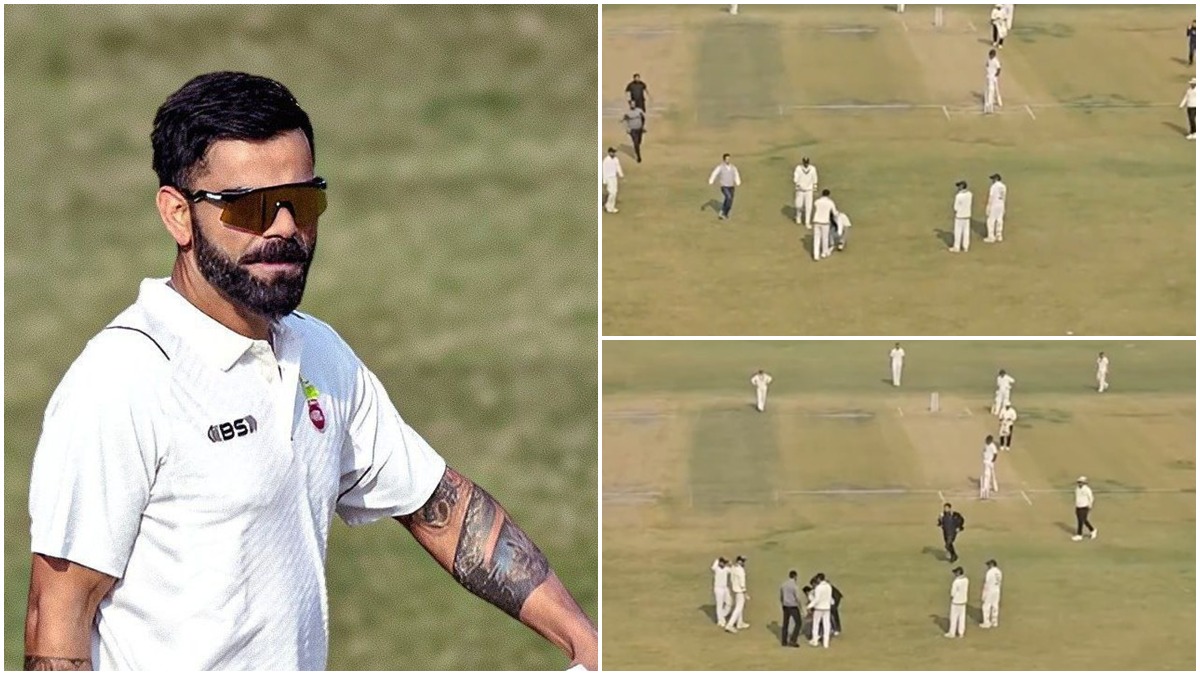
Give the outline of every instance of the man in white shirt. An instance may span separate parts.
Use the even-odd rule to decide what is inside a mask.
[[[990,243],[1003,241],[1004,220],[1007,195],[1007,187],[998,173],[994,173],[990,177],[992,184],[989,189],[988,201],[986,210],[987,222],[987,236],[984,241]]]
[[[992,436],[988,435],[985,440],[985,446],[983,450],[983,462],[980,480],[980,494],[979,499],[984,500],[989,499],[993,490],[998,491],[995,474],[995,461],[998,455],[998,451]]]
[[[965,637],[966,611],[966,606],[969,590],[969,581],[962,567],[955,567],[952,571],[954,577],[950,591],[950,597],[951,603],[949,617],[949,628],[945,638]]]
[[[954,244],[949,248],[949,252],[968,252],[970,243],[970,230],[973,198],[966,181],[958,181],[956,185],[957,191],[953,203],[954,219]]]
[[[756,408],[760,413],[765,411],[765,409],[768,387],[771,383],[773,378],[764,371],[760,369],[752,377],[750,381],[755,388],[756,396]]]
[[[714,183],[719,185],[722,193],[723,199],[719,214],[719,219],[728,219],[732,208],[735,190],[741,183],[740,174],[736,166],[731,163],[731,156],[727,153],[722,156],[722,162],[715,167],[711,173],[708,182],[711,186]]]
[[[989,559],[986,563],[986,570],[981,600],[982,606],[983,622],[979,625],[982,629],[998,627],[998,621],[1002,579],[1003,575],[995,559]]]
[[[171,277],[143,280],[137,301],[90,341],[62,379],[47,408],[29,483],[32,562],[25,640],[26,669],[233,670],[324,670],[328,645],[325,561],[329,528],[334,515],[353,525],[394,518],[464,587],[552,640],[576,662],[597,667],[596,629],[553,573],[546,558],[490,494],[453,469],[401,418],[378,379],[328,324],[298,312],[324,206],[326,182],[314,176],[313,131],[307,115],[282,83],[239,72],[198,75],[169,97],[155,116],[152,138],[158,215],[178,247]]]
[[[899,3],[896,5],[897,11],[897,13],[904,13],[905,9],[905,4],[903,3]]]
[[[813,195],[818,183],[818,173],[815,166],[811,165],[809,157],[803,157],[800,164],[795,167],[793,173],[793,181],[795,189],[795,221],[797,225],[804,223],[805,227],[811,230],[812,224]]]
[[[615,148],[609,147],[602,163],[602,172],[604,187],[607,197],[605,204],[605,210],[609,213],[617,213],[616,201],[618,190],[618,179],[624,177],[621,165]]]
[[[831,236],[831,223],[838,214],[836,205],[830,196],[830,190],[824,189],[814,205],[813,220],[813,260],[817,261],[830,256],[832,252]]]
[[[745,564],[746,558],[738,555],[730,571],[730,584],[733,595],[733,610],[727,622],[726,630],[733,632],[751,627],[743,619],[745,603],[749,597],[747,593]]]
[[[851,227],[852,223],[848,215],[843,211],[839,211],[834,218],[832,227],[831,238],[835,249],[839,251],[845,250],[848,240],[848,234]]]
[[[999,84],[999,79],[1002,68],[995,49],[991,49],[988,54],[988,58],[985,64],[984,114],[991,114],[995,112],[997,107],[1002,106]]]
[[[1008,23],[1003,6],[998,4],[992,9],[990,16],[990,20],[992,27],[992,46],[996,48],[1003,48],[1005,38],[1008,32]]]
[[[1188,140],[1195,140],[1196,134],[1196,77],[1190,79],[1188,90],[1187,89],[1179,107],[1186,108],[1187,117],[1189,126],[1189,133],[1184,137]]]
[[[1013,428],[1018,416],[1011,403],[1006,403],[999,417],[999,449],[1003,451],[1010,451],[1011,447]]]
[[[809,644],[814,647],[818,646],[818,636],[822,641],[822,646],[828,649],[831,631],[830,611],[833,605],[832,586],[826,581],[824,573],[818,573],[815,578],[818,583],[813,587],[812,596],[807,608],[812,610],[812,638]]]
[[[1096,377],[1098,385],[1098,393],[1104,393],[1108,388],[1107,376],[1109,364],[1109,360],[1104,352],[1100,352],[1097,359],[1097,368]]]
[[[1015,9],[1015,4],[1003,4],[1002,7],[1004,14],[1006,29],[1006,34],[1011,34],[1013,25],[1013,20]]]
[[[1073,541],[1079,541],[1083,539],[1083,531],[1085,527],[1089,530],[1091,540],[1098,536],[1098,530],[1090,524],[1089,515],[1094,503],[1094,496],[1085,476],[1079,476],[1075,491],[1075,510],[1077,522],[1077,533],[1071,537]]]
[[[715,614],[718,626],[730,632],[737,632],[731,624],[727,625],[726,618],[729,614],[731,609],[730,590],[729,584],[730,578],[730,567],[726,558],[720,557],[713,562],[711,567],[714,577],[714,588]]]
[[[996,391],[991,414],[998,417],[1005,407],[1010,404],[1012,387],[1015,383],[1015,379],[1002,368],[997,375],[996,384]]]
[[[901,386],[901,377],[905,352],[898,341],[889,353],[892,383],[895,388]]]

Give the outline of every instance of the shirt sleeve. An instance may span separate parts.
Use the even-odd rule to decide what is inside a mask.
[[[155,479],[164,439],[155,430],[154,368],[167,362],[148,344],[139,343],[143,338],[114,331],[95,337],[62,379],[47,407],[30,477],[31,552],[68,560],[116,578],[123,578]]]
[[[346,445],[343,451],[343,468],[336,512],[349,525],[365,524],[386,517],[394,517],[413,513],[425,503],[439,483],[446,468],[446,462],[424,439],[403,420],[375,375],[360,362],[356,378],[354,402]]]

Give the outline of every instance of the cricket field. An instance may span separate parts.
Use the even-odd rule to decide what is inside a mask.
[[[1195,335],[1196,147],[1184,138],[1186,118],[1179,104],[1195,68],[1187,66],[1185,28],[1195,16],[1195,6],[1016,6],[1013,32],[1000,54],[1003,107],[997,115],[983,116],[980,101],[990,37],[987,6],[945,6],[943,26],[933,26],[933,6],[910,5],[904,15],[885,5],[743,6],[736,17],[720,6],[623,6],[603,8],[603,147],[617,146],[626,176],[620,183],[617,214],[603,214],[603,334],[609,335]],[[853,221],[847,250],[814,263],[810,232],[793,222],[792,169],[806,155],[818,167],[821,184]],[[648,122],[641,164],[635,163],[621,123],[625,86],[635,72],[649,85]],[[971,252],[950,255],[954,182],[967,180],[975,200]],[[1009,191],[1004,243],[985,244],[984,207],[992,173],[1001,173]],[[743,177],[728,223],[715,217],[720,194],[706,179],[727,152]]]
[[[902,388],[891,386],[887,342],[608,342],[603,350],[603,533],[604,661],[606,669],[814,670],[1195,670],[1195,342],[909,342]],[[793,568],[804,582],[821,571],[843,592],[843,632],[828,649],[780,647],[778,587]],[[977,500],[983,438],[997,429],[989,412],[997,369],[1016,377],[1012,402],[1019,414],[1011,452],[1001,454],[996,466],[1000,492],[987,502]],[[956,546],[971,583],[965,640],[945,640],[951,576],[935,521],[946,500],[967,520]],[[711,562],[718,556],[748,558],[747,629],[731,636],[714,625]],[[979,629],[982,575],[988,558],[996,558],[1005,575],[999,629]],[[1073,482],[1081,473],[1088,476],[1097,500],[1091,517],[1099,538],[1074,543]],[[761,367],[774,377],[764,414],[756,412],[750,376]],[[1096,353],[1103,350],[1111,357],[1110,391],[1098,395],[1094,382]],[[930,392],[939,392],[940,412],[929,412]]]
[[[302,309],[331,323],[381,379],[405,419],[457,468],[493,493],[539,546],[590,616],[597,618],[597,414],[595,173],[597,10],[593,7],[201,6],[5,7],[5,667],[20,670],[30,555],[27,491],[31,461],[49,394],[88,340],[135,298],[141,277],[168,275],[176,251],[155,210],[149,135],[154,112],[166,97],[194,75],[215,70],[241,70],[274,77],[290,88],[315,125],[317,172],[329,180],[328,203]],[[543,638],[463,590],[393,521],[352,529],[335,519],[327,555],[331,670],[557,669],[567,659]]]

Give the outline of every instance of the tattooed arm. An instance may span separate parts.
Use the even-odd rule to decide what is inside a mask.
[[[527,625],[564,651],[572,661],[593,670],[598,666],[597,630],[551,569],[545,556],[490,494],[448,466],[441,481],[425,505],[412,514],[397,518],[442,567],[449,571],[462,586]]]
[[[99,603],[116,582],[115,578],[63,559],[34,554],[33,559],[26,621],[24,670],[92,670],[91,650],[92,628]]]

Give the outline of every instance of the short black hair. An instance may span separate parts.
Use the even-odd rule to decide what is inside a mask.
[[[722,157],[723,160],[727,160],[730,156],[730,154],[728,153],[724,153]]]
[[[951,504],[947,502],[948,503],[944,503],[944,508],[951,508]]]
[[[829,196],[831,193],[829,189],[823,189],[821,194],[823,195],[821,196]]]
[[[807,593],[811,592],[812,591],[812,587],[807,585],[802,588],[802,592]]]
[[[270,78],[238,72],[221,71],[196,76],[167,98],[155,115],[151,136],[153,151],[153,167],[161,185],[190,189],[190,182],[203,164],[205,155],[211,144],[220,140],[267,140],[287,131],[299,129],[305,134],[315,162],[315,146],[313,130],[309,117],[284,85]]]
[[[795,570],[791,570],[788,574],[789,578],[793,579],[797,578],[798,574],[799,573]]]
[[[615,153],[618,151],[613,147],[609,147],[607,150],[608,153]]]

